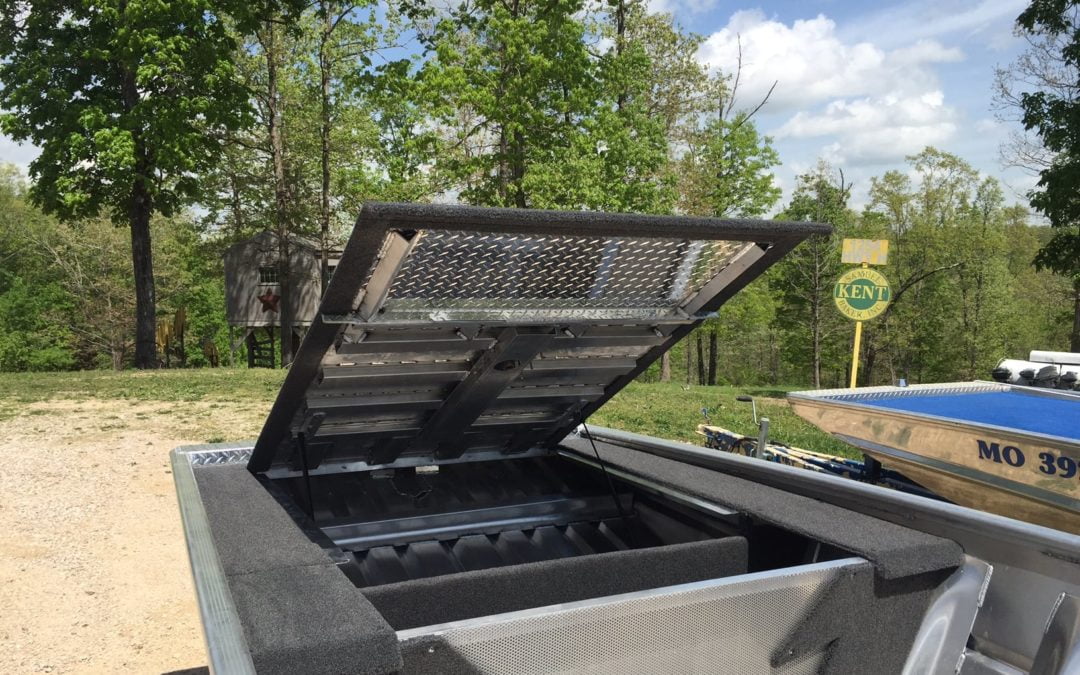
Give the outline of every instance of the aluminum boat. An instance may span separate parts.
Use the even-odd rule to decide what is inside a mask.
[[[803,418],[954,503],[1074,533],[1080,533],[1080,394],[1068,391],[985,382],[976,382],[795,392],[788,395],[789,404]]]

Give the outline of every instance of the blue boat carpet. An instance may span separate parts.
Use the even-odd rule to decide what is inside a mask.
[[[908,395],[893,398],[863,399],[856,397],[847,400],[876,407],[940,416],[965,422],[988,424],[1020,430],[1080,440],[1080,395],[1071,400],[1018,391],[1003,391],[924,396]]]

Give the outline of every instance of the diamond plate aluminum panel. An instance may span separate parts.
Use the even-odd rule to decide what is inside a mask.
[[[846,569],[869,564],[856,558],[715,580],[398,632],[407,672],[433,672],[453,666],[478,672],[508,674],[555,673],[610,674],[615,673],[818,673],[826,654],[813,652],[776,668],[770,664],[771,654],[792,635],[822,592]]]
[[[528,235],[432,230],[423,232],[396,279],[376,321],[472,319],[496,317],[503,319],[549,316],[589,318],[656,318],[666,316],[693,296],[750,243],[736,241],[555,235]]]
[[[223,465],[239,463],[245,463],[250,460],[252,449],[248,447],[236,449],[214,449],[195,451],[187,451],[191,466]]]

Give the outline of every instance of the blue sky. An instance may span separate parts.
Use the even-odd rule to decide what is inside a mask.
[[[654,8],[673,12],[681,24],[707,37],[698,59],[728,73],[734,69],[739,42],[742,48],[743,74],[740,99],[746,107],[757,103],[775,80],[778,88],[756,120],[760,129],[772,136],[784,164],[776,174],[787,196],[798,175],[812,168],[820,157],[843,169],[847,178],[854,181],[854,205],[864,204],[871,177],[890,169],[906,169],[904,158],[929,144],[961,156],[983,172],[1002,180],[1007,199],[1021,201],[1035,179],[1017,169],[1004,169],[999,158],[999,145],[1017,125],[999,122],[991,109],[994,68],[1012,62],[1024,45],[1012,32],[1015,19],[1026,5],[1025,0],[912,0],[892,3],[830,0],[814,3],[787,1],[749,5],[711,0],[651,0]]]
[[[751,107],[776,80],[777,90],[756,119],[760,129],[773,137],[783,163],[775,172],[787,198],[797,175],[812,168],[820,157],[843,169],[854,186],[854,205],[862,206],[871,177],[892,168],[905,169],[904,158],[929,144],[961,156],[983,172],[1001,179],[1008,199],[1022,201],[1035,179],[1016,169],[1002,169],[998,147],[1015,126],[997,121],[991,108],[991,89],[994,67],[1010,63],[1022,48],[1022,41],[1012,35],[1013,22],[1026,4],[1025,0],[911,0],[891,3],[850,0],[824,0],[814,3],[785,0],[748,4],[718,0],[649,0],[653,9],[672,12],[683,26],[707,37],[698,59],[725,72],[733,71],[738,43],[742,44],[743,76],[738,100]],[[38,152],[0,135],[0,160],[25,167]]]

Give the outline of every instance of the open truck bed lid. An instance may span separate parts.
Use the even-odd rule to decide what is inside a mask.
[[[273,475],[340,472],[380,466],[406,466],[546,451],[733,295],[809,235],[829,233],[827,224],[378,203],[367,203],[253,450],[248,469]]]

